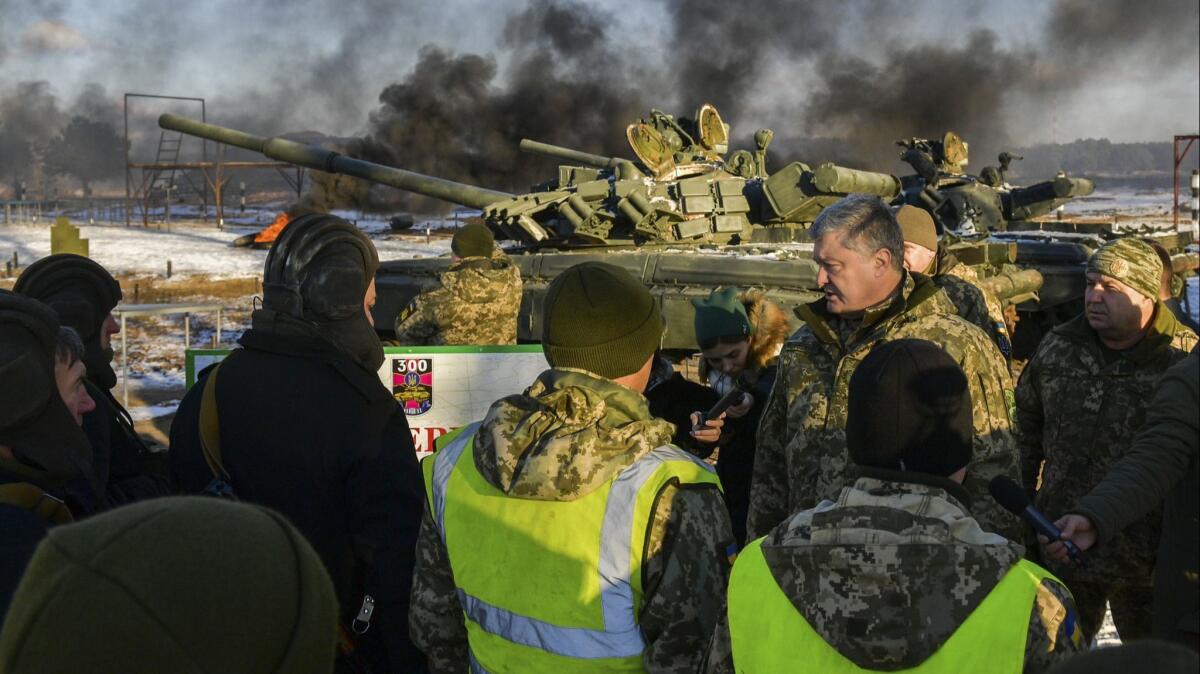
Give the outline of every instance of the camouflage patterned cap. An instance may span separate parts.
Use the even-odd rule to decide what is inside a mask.
[[[1096,251],[1088,261],[1087,268],[1088,273],[1097,273],[1118,280],[1139,293],[1153,300],[1158,298],[1163,266],[1156,252],[1147,244],[1135,238],[1127,237],[1108,242]]]

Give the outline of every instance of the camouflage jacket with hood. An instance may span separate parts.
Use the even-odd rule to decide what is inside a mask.
[[[395,328],[396,338],[402,345],[496,345],[515,344],[517,340],[517,320],[522,298],[522,281],[519,269],[500,251],[491,258],[473,257],[458,259],[441,275],[441,287],[420,294],[397,316]]]
[[[806,322],[785,344],[780,355],[777,379],[761,419],[747,526],[749,541],[762,535],[790,516],[836,494],[855,477],[847,452],[845,436],[849,382],[856,367],[875,345],[900,338],[928,339],[945,349],[966,372],[973,406],[974,447],[964,487],[970,495],[969,510],[986,530],[997,532],[1013,540],[1021,540],[1020,522],[991,499],[987,486],[992,477],[1004,475],[1015,481],[1020,480],[1018,455],[1011,429],[1010,403],[1012,392],[1007,366],[1000,352],[982,331],[959,317],[945,293],[923,274],[906,275],[898,295],[866,311],[861,320],[842,319],[827,312],[824,299],[798,308],[795,313]]]
[[[560,368],[545,371],[524,394],[505,397],[492,405],[475,439],[474,458],[476,467],[491,484],[514,497],[550,501],[572,500],[602,486],[646,453],[669,443],[673,430],[669,423],[651,416],[644,396],[613,382],[580,370]],[[681,487],[671,483],[657,499],[645,548],[643,587],[647,588],[638,622],[647,646],[642,660],[648,672],[695,672],[720,614],[730,566],[729,551],[734,541],[720,491],[711,485]],[[410,614],[410,631],[415,643],[426,653],[432,672],[467,672],[468,641],[448,554],[426,507],[419,539]],[[536,579],[530,579],[530,591],[536,591]]]
[[[1022,546],[983,530],[966,512],[962,501],[968,497],[960,486],[946,479],[917,474],[863,468],[863,477],[836,498],[797,514],[770,532],[762,544],[762,551],[775,580],[816,633],[859,668],[880,671],[906,670],[920,665],[945,643],[1025,552]],[[1059,583],[1047,578],[1038,589],[1030,614],[1013,618],[1028,620],[1024,672],[1041,672],[1082,649],[1070,593]],[[714,674],[731,674],[735,671],[727,619],[723,616],[711,642],[704,671]]]
[[[931,275],[934,283],[943,289],[958,311],[958,315],[977,326],[993,341],[1006,357],[1010,357],[1011,351],[1010,335],[1008,334],[1002,306],[998,298],[991,292],[983,287],[975,270],[962,263],[945,246],[939,246]]]
[[[1131,450],[1135,434],[1142,425],[1158,379],[1170,366],[1184,358],[1197,342],[1197,335],[1180,323],[1159,303],[1148,333],[1137,345],[1106,360],[1103,345],[1083,314],[1052,330],[1023,371],[1016,392],[1018,433],[1025,489],[1035,496],[1036,507],[1051,518],[1067,512],[1103,479],[1113,465]],[[1082,580],[1095,582],[1134,581],[1149,588],[1162,512],[1157,509],[1089,554],[1089,567],[1083,571],[1057,564],[1049,567],[1065,581]]]

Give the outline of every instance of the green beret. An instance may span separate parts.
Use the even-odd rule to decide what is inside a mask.
[[[1141,294],[1153,300],[1158,299],[1163,267],[1161,260],[1153,248],[1136,238],[1126,237],[1106,243],[1091,256],[1087,264],[1087,271],[1116,279]]]
[[[489,228],[480,223],[470,223],[457,230],[452,238],[451,247],[453,254],[460,258],[477,257],[491,257],[494,249],[494,237]]]
[[[547,361],[553,367],[568,367],[582,369],[610,379],[615,379],[638,371],[662,344],[663,321],[655,300],[643,284],[626,270],[608,263],[593,261],[575,265],[556,277],[546,291],[542,327],[542,342]]]
[[[705,300],[693,299],[692,303],[695,308],[694,329],[698,343],[703,348],[707,348],[717,343],[721,338],[742,337],[747,338],[752,335],[753,329],[744,305],[739,296],[737,287],[716,288]]]
[[[106,671],[134,674],[156,672],[270,672],[310,674],[332,673],[337,636],[337,601],[327,571],[310,545],[282,515],[264,508],[207,497],[167,497],[121,507],[77,523],[54,528],[38,546],[15,594],[0,637],[0,671],[13,674]]]

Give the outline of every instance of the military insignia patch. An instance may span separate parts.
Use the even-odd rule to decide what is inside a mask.
[[[1129,264],[1123,259],[1117,259],[1111,260],[1110,267],[1111,275],[1119,278],[1123,277],[1129,273]]]
[[[396,322],[398,325],[403,323],[417,311],[417,298],[413,298],[399,313]]]
[[[401,405],[405,414],[411,416],[421,415],[429,411],[433,405],[433,358],[398,357],[392,361],[392,394]]]

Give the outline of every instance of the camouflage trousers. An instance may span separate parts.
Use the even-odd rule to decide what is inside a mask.
[[[1074,598],[1086,644],[1090,644],[1103,626],[1106,604],[1110,604],[1114,623],[1122,641],[1128,643],[1134,640],[1147,638],[1152,635],[1153,611],[1153,588],[1148,585],[1082,582],[1075,581],[1066,583]]]

